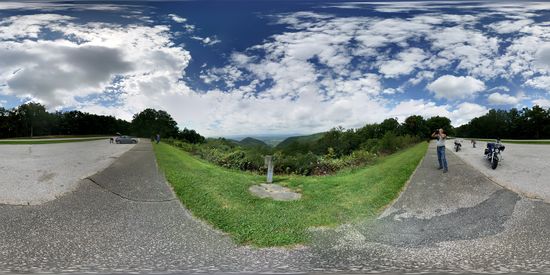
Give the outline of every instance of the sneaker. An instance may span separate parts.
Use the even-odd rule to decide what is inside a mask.
[[[444,169],[443,168],[443,167],[439,167],[438,170]]]
[[[447,173],[449,171],[446,169],[442,171],[444,172],[442,173]]]

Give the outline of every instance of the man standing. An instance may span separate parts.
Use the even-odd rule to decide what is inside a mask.
[[[444,131],[443,129],[439,129],[433,133],[432,134],[432,138],[436,138],[437,139],[436,143],[437,149],[437,153],[439,164],[439,168],[437,169],[443,169],[443,173],[447,173],[448,172],[448,168],[446,159],[445,154],[445,141],[447,136]]]
[[[157,134],[155,140],[156,138],[156,140],[157,145],[160,141],[160,134]]]

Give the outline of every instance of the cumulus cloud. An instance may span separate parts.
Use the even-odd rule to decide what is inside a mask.
[[[550,76],[540,76],[527,80],[525,83],[525,85],[535,88],[545,90],[549,92],[550,92]]]
[[[536,53],[535,60],[536,64],[544,68],[550,68],[550,43],[546,44],[538,49]]]
[[[502,34],[511,33],[520,31],[525,27],[533,23],[534,21],[530,19],[523,19],[519,20],[506,20],[490,24],[489,27],[495,31]]]
[[[51,108],[72,108],[130,119],[132,114],[147,108],[163,109],[171,113],[181,126],[191,127],[206,135],[253,134],[324,131],[336,125],[355,128],[393,116],[402,120],[410,115],[419,114],[428,117],[436,115],[448,116],[456,127],[486,112],[487,108],[476,103],[488,101],[492,104],[517,104],[524,97],[508,95],[506,89],[492,89],[487,97],[477,97],[495,78],[521,79],[525,86],[550,91],[549,56],[546,45],[550,39],[550,25],[537,22],[514,4],[504,10],[491,6],[507,19],[487,26],[479,23],[491,14],[449,14],[445,12],[431,12],[435,6],[420,4],[427,12],[404,17],[338,16],[312,12],[285,13],[269,17],[276,24],[285,25],[285,31],[266,37],[258,44],[237,52],[228,53],[226,63],[217,67],[201,67],[200,77],[206,86],[198,91],[189,86],[184,76],[192,54],[182,44],[176,44],[170,27],[153,22],[124,24],[101,22],[82,22],[71,16],[50,13],[7,17],[0,20],[0,93],[13,95],[21,99],[35,99],[45,103]],[[195,27],[177,13],[161,17],[187,30],[186,35],[206,45],[221,43],[215,34],[192,35]],[[369,3],[361,6],[375,6],[387,11],[411,4]],[[417,99],[410,98],[425,88],[430,92]],[[434,99],[448,99],[448,104],[438,105]],[[541,98],[531,102],[547,103],[547,99]],[[46,35],[56,33],[55,39]]]
[[[489,94],[488,99],[489,103],[493,104],[494,105],[515,105],[519,103],[520,99],[516,97],[507,94],[503,94],[496,92]]]
[[[379,68],[379,72],[390,78],[405,74],[410,74],[413,70],[421,68],[423,59],[424,61],[427,57],[427,56],[422,49],[416,48],[411,48],[407,50],[399,53],[396,58],[388,61],[382,62]]]
[[[168,15],[174,22],[179,23],[184,23],[188,20],[187,19],[179,16],[175,14],[170,14]]]
[[[457,77],[452,75],[445,75],[440,77],[431,83],[427,86],[428,90],[434,93],[436,98],[444,98],[449,100],[469,98],[481,91],[485,90],[485,86],[483,82],[479,80],[469,76],[461,76]]]
[[[13,95],[22,98],[31,98],[42,102],[53,108],[79,106],[79,98],[101,93],[117,79],[119,86],[123,93],[160,93],[170,90],[170,85],[177,81],[190,59],[189,52],[172,46],[167,27],[134,25],[125,26],[101,23],[74,24],[71,17],[39,14],[34,17],[30,15],[10,17],[4,27],[18,26],[12,33],[14,37],[38,37],[43,29],[63,33],[66,38],[53,40],[40,39],[32,40],[25,39],[0,41],[0,64],[3,69],[0,73],[1,93]]]
[[[476,117],[482,116],[488,112],[487,108],[478,104],[468,102],[465,102],[458,104],[450,114],[449,117],[452,121],[453,126],[457,127],[462,125],[468,122],[472,119]]]
[[[533,105],[537,105],[544,108],[550,108],[550,100],[546,98],[540,98],[532,100]]]

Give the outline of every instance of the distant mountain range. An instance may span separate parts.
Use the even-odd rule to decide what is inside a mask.
[[[322,133],[310,134],[312,135],[297,136],[289,137],[284,140],[278,144],[277,144],[275,148],[278,149],[282,149],[287,147],[291,144],[295,142],[302,143],[304,143],[302,144],[314,142],[322,138],[325,134],[324,132],[320,132]]]
[[[237,144],[243,146],[249,147],[258,146],[264,146],[273,147],[279,149],[285,148],[291,144],[296,141],[300,143],[307,143],[316,141],[324,136],[324,132],[308,135],[284,135],[262,136],[238,136],[226,137],[233,141]]]
[[[263,141],[261,140],[250,137],[247,137],[237,142],[239,145],[247,147],[255,147],[260,146],[271,147]]]

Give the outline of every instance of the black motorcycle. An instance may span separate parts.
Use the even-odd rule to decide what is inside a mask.
[[[485,157],[491,164],[491,168],[495,170],[498,165],[499,161],[503,160],[502,159],[501,153],[505,148],[506,147],[498,142],[496,143],[487,143],[487,147],[484,152],[485,153]]]
[[[456,152],[460,151],[462,145],[460,141],[456,141],[455,139],[454,143],[454,147],[455,151]]]

